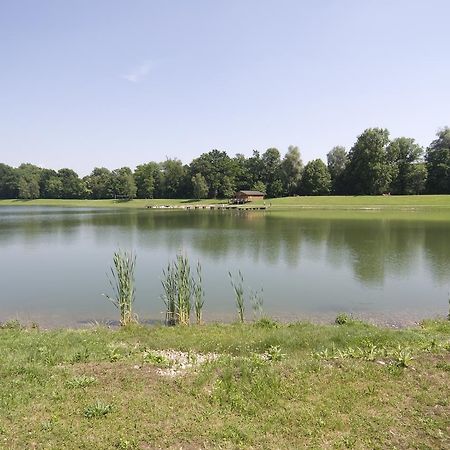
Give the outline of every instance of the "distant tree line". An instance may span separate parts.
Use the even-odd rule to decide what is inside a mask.
[[[283,158],[277,148],[269,148],[262,154],[255,150],[249,158],[241,154],[231,157],[224,151],[214,150],[204,153],[187,165],[176,159],[169,158],[162,162],[150,162],[136,166],[134,172],[127,166],[110,171],[103,167],[94,169],[90,175],[81,178],[72,169],[64,168],[57,171],[40,167],[27,163],[16,168],[0,163],[0,198],[36,199],[41,198],[65,199],[158,198],[230,198],[238,190],[256,190],[265,192],[268,197],[276,197],[296,195],[376,195],[385,193],[400,194],[450,194],[450,128],[446,127],[437,133],[437,137],[425,150],[411,138],[401,137],[390,141],[388,129],[373,128],[363,131],[349,151],[340,146],[334,147],[327,155],[327,165],[320,158],[303,165],[298,147],[290,146]]]

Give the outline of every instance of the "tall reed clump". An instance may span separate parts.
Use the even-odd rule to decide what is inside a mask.
[[[167,269],[163,270],[163,279],[161,280],[164,292],[162,296],[164,302],[166,306],[166,325],[189,325],[192,306],[193,304],[197,323],[201,323],[204,300],[204,293],[202,285],[201,267],[199,262],[197,266],[197,279],[191,275],[191,270],[189,261],[187,257],[180,253],[177,256],[176,260],[168,263]]]
[[[231,284],[233,288],[235,295],[235,299],[238,316],[239,322],[244,323],[245,304],[244,289],[244,279],[242,274],[239,269],[238,274],[236,281],[230,271],[228,272],[230,279]]]
[[[204,303],[204,293],[202,281],[201,265],[198,260],[196,270],[197,275],[197,279],[192,278],[192,283],[194,302],[194,309],[196,318],[196,322],[199,326],[202,322],[202,314]]]
[[[134,274],[136,261],[136,257],[132,252],[122,251],[120,250],[114,253],[113,262],[113,266],[110,267],[111,277],[108,278],[113,291],[113,296],[104,295],[116,306],[120,313],[120,325],[124,326],[137,321],[137,317],[133,312],[133,305],[135,298]]]

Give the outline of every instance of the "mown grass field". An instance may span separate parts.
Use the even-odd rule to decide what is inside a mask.
[[[274,209],[340,209],[347,210],[369,209],[396,210],[400,209],[413,210],[450,210],[450,195],[418,195],[416,196],[316,196],[306,197],[302,196],[271,199],[253,202],[249,204],[270,206]],[[0,206],[48,206],[71,207],[103,207],[144,208],[148,206],[182,206],[200,204],[204,205],[226,203],[226,200],[208,199],[203,200],[181,199],[140,199],[128,201],[116,200],[68,200],[39,199],[35,200],[0,200]]]
[[[0,449],[118,449],[191,448],[336,448],[437,449],[450,448],[450,321],[429,321],[414,329],[393,330],[351,321],[342,325],[316,325],[305,323],[282,325],[267,320],[249,324],[215,325],[180,327],[134,327],[117,330],[101,329],[43,331],[19,328],[16,323],[5,324],[0,331]],[[161,375],[159,371],[167,369],[168,362],[153,351],[171,349],[187,352],[194,363],[200,354],[214,352],[218,358],[173,377]]]

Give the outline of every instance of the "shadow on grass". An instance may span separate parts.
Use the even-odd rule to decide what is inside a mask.
[[[200,199],[187,199],[180,202],[181,203],[195,203],[200,202]]]

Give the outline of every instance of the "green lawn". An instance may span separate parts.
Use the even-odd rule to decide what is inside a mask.
[[[118,330],[105,329],[40,331],[36,329],[21,329],[14,323],[4,325],[0,332],[0,449],[27,449],[279,448],[404,448],[437,449],[450,448],[450,321],[428,321],[420,328],[397,330],[380,328],[357,322],[340,325],[317,325],[302,323],[279,325],[268,320],[253,324],[214,325],[183,327],[135,327]],[[194,366],[173,377],[164,375],[170,366],[169,360],[156,351],[165,349],[184,351]],[[201,354],[216,353],[216,359],[202,365],[195,365]]]
[[[251,203],[248,205],[271,205],[272,209],[369,209],[416,210],[445,209],[450,210],[450,195],[421,195],[417,196],[314,196],[306,197],[302,196],[271,199]],[[36,200],[0,200],[0,206],[11,206],[15,205],[38,206],[83,207],[111,207],[144,208],[148,206],[159,206],[163,205],[172,206],[200,205],[227,203],[226,200],[209,199],[203,200],[181,199],[141,199],[128,201],[112,200],[68,200],[38,199]]]
[[[201,200],[201,201],[190,199],[137,199],[128,201],[111,199],[107,200],[74,200],[54,199],[16,200],[4,199],[0,201],[0,206],[46,206],[69,207],[81,207],[98,208],[103,207],[114,208],[118,207],[125,208],[145,208],[148,206],[177,206],[201,204],[215,204],[221,201],[214,199]]]
[[[450,195],[418,195],[416,196],[323,196],[315,197],[311,196],[307,197],[302,196],[294,197],[279,198],[271,200],[266,200],[266,204],[271,203],[273,207],[280,208],[311,208],[334,209],[363,209],[367,208],[380,209],[450,209]]]

